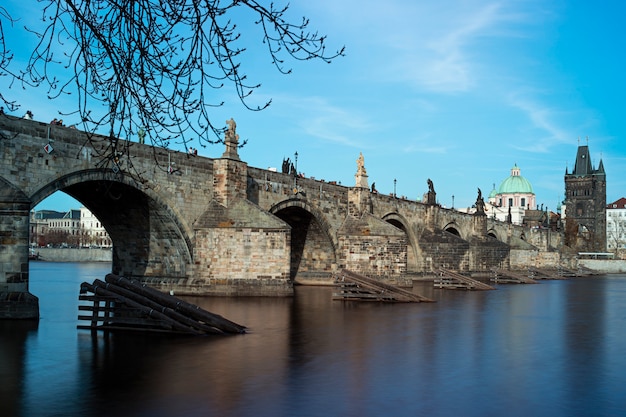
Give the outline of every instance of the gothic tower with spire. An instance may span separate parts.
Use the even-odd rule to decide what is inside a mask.
[[[588,145],[579,146],[573,171],[569,174],[567,167],[565,174],[565,244],[580,252],[606,252],[606,175],[601,158],[597,169],[594,169],[590,156]]]

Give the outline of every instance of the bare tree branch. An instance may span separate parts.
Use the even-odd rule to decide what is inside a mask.
[[[115,138],[132,138],[141,128],[154,146],[167,148],[172,142],[186,144],[191,140],[199,140],[201,145],[223,142],[224,125],[211,121],[211,110],[224,104],[221,100],[214,100],[216,90],[233,87],[241,103],[248,109],[256,111],[266,108],[270,101],[255,106],[249,104],[249,95],[261,85],[249,82],[242,66],[246,43],[257,48],[257,41],[242,38],[241,32],[235,21],[254,24],[260,31],[259,43],[265,45],[272,63],[281,73],[289,74],[286,60],[320,60],[329,62],[345,53],[343,48],[328,54],[326,48],[326,38],[309,31],[309,20],[305,18],[295,24],[286,19],[287,7],[264,6],[253,0],[44,0],[41,27],[24,29],[37,36],[38,41],[25,68],[17,72],[9,72],[13,55],[7,48],[1,21],[14,22],[4,8],[0,9],[0,76],[7,75],[27,86],[46,86],[50,99],[75,93],[77,106],[71,114],[79,114],[84,131],[92,132],[106,130],[111,143],[101,148],[104,160],[114,160],[126,152]],[[6,105],[12,102],[0,95]]]

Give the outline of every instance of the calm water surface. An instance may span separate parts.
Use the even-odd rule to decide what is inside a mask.
[[[76,330],[79,283],[103,277],[109,270],[109,264],[31,262],[31,292],[40,297],[41,321],[36,325],[0,321],[0,416],[218,416],[222,417],[341,416],[626,416],[626,275],[546,281],[536,285],[500,285],[496,291],[470,292],[433,289],[431,283],[420,284],[414,291],[439,300],[433,304],[346,303],[331,300],[332,288],[297,287],[295,298],[188,298],[191,302],[250,328],[246,335],[192,338],[133,334],[93,335],[88,331]]]

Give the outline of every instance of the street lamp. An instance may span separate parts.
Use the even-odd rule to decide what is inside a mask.
[[[394,198],[396,198],[397,197],[396,192],[396,185],[397,181],[398,180],[394,179]]]
[[[455,196],[453,194],[452,196],[452,209],[454,209],[454,200]]]
[[[298,167],[298,152],[296,151],[294,155],[295,157],[295,164],[294,183],[294,193],[297,193],[297,185]]]

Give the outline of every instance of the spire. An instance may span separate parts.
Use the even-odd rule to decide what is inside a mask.
[[[604,168],[602,159],[601,159],[599,164],[597,172],[600,174],[605,174],[605,170]]]
[[[593,170],[588,146],[583,145],[578,147],[577,155],[575,165],[572,174],[582,176],[593,174]]]

